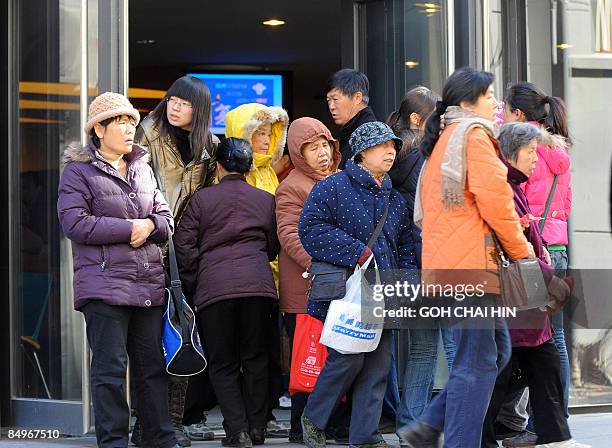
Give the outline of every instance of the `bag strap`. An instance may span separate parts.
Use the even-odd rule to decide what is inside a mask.
[[[502,265],[507,266],[509,265],[509,257],[507,257],[504,251],[503,247],[500,242],[496,235],[495,231],[491,228],[490,227],[491,233],[491,235],[501,261]]]
[[[367,244],[368,247],[373,251],[373,247],[379,236],[385,223],[387,218],[390,199],[386,204],[384,209],[383,214],[376,227],[372,235]]]
[[[171,298],[174,302],[174,306],[177,311],[181,328],[183,332],[183,339],[188,333],[188,327],[189,325],[185,317],[183,305],[183,297],[182,286],[179,274],[172,234],[168,239],[168,255],[170,267],[170,283],[172,291]]]
[[[539,227],[540,233],[542,233],[547,219],[548,214],[554,195],[555,191],[558,181],[558,175],[555,175],[553,181],[545,206],[545,208],[542,217],[543,218],[539,223]]]

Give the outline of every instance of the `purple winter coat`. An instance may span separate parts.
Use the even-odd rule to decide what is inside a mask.
[[[85,147],[77,144],[70,145],[64,153],[65,168],[59,185],[58,214],[64,233],[72,242],[74,270],[74,308],[78,310],[91,300],[101,300],[110,305],[151,307],[165,305],[164,293],[165,279],[159,244],[166,242],[173,229],[173,217],[165,200],[159,191],[151,168],[148,164],[148,155],[145,149],[135,145],[131,153],[125,156],[127,167],[126,180],[96,152],[95,147],[91,144]],[[155,224],[155,229],[144,244],[136,249],[130,245],[132,224],[127,219],[150,218]]]
[[[513,347],[531,347],[538,346],[552,338],[552,331],[548,314],[538,310],[530,310],[519,313],[519,319],[514,323],[510,322],[510,334]],[[508,169],[508,181],[514,193],[515,208],[519,217],[521,217],[531,212],[527,198],[520,185],[529,179],[524,173],[510,165],[507,161],[503,160]],[[536,221],[530,223],[529,227],[524,232],[527,239],[532,245],[536,256],[542,269],[545,282],[548,284],[552,278],[553,270],[545,261],[544,252],[544,244]],[[523,322],[523,328],[520,328]]]
[[[174,238],[177,259],[185,293],[199,309],[224,300],[246,297],[255,297],[277,299],[277,293],[269,262],[277,257],[280,247],[277,235],[274,195],[249,185],[240,174],[229,174],[222,178],[219,184],[201,189],[192,196],[186,211],[183,215]]]

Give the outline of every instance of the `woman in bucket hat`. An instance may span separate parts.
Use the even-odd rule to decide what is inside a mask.
[[[354,156],[348,161],[344,170],[315,184],[304,206],[298,225],[302,245],[314,261],[322,261],[351,269],[365,262],[373,252],[378,268],[386,270],[416,269],[416,261],[410,223],[406,211],[406,202],[399,192],[392,190],[391,181],[387,173],[391,168],[402,142],[385,123],[371,122],[360,126],[351,134],[350,143]],[[309,398],[302,417],[304,443],[310,448],[325,447],[325,429],[332,413],[344,395],[350,392],[352,407],[349,437],[350,445],[368,447],[387,447],[378,430],[391,358],[391,332],[384,331],[378,346],[373,352],[346,355],[330,348],[325,365]],[[308,302],[308,313],[320,319],[325,318],[330,302]],[[371,251],[366,245],[388,205],[388,214],[383,229]]]
[[[167,378],[161,346],[161,322],[164,309],[164,272],[159,244],[166,242],[173,229],[173,218],[168,206],[158,189],[144,149],[133,144],[135,130],[140,118],[138,112],[123,95],[108,92],[99,96],[91,103],[85,131],[91,138],[86,146],[71,144],[64,153],[64,171],[59,185],[58,214],[64,233],[72,242],[74,270],[74,307],[85,315],[88,342],[92,351],[91,370],[91,384],[98,446],[105,448],[127,447],[130,415],[125,396],[125,381],[128,355],[139,402],[143,405],[138,412],[145,425],[143,440],[146,445],[164,448],[175,447],[176,441],[169,417],[166,398]]]

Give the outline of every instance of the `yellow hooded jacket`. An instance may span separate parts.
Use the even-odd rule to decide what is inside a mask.
[[[268,154],[253,153],[253,167],[247,175],[247,182],[251,185],[274,195],[279,184],[277,177],[271,165],[281,158],[286,141],[289,118],[287,112],[279,106],[267,106],[257,103],[248,103],[231,110],[226,114],[226,137],[232,137],[241,138],[251,143],[252,136],[259,127],[266,124],[271,124],[271,134]]]

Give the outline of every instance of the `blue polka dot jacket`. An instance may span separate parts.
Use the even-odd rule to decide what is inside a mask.
[[[344,267],[354,268],[365,249],[368,242],[384,212],[385,204],[389,204],[388,215],[382,231],[372,249],[379,270],[410,269],[413,276],[417,264],[409,214],[406,201],[399,192],[393,189],[391,179],[386,174],[380,187],[373,176],[351,160],[347,160],[346,169],[315,184],[303,208],[298,225],[299,234],[302,245],[314,261],[321,261]],[[324,320],[330,303],[308,301],[308,314]],[[388,276],[380,275],[383,280]]]

